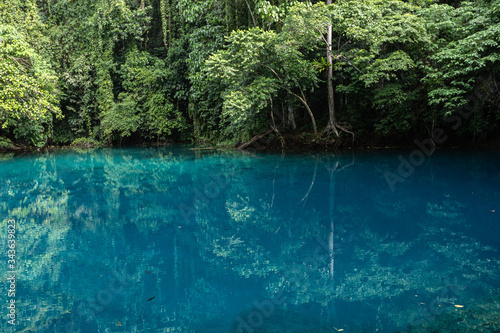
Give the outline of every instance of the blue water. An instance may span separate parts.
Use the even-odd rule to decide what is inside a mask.
[[[388,151],[384,152],[331,154],[260,154],[172,147],[67,151],[16,156],[0,155],[0,207],[3,283],[0,331],[5,332],[335,332],[411,332],[444,331],[453,323],[456,332],[493,332],[499,330],[500,246],[500,152],[439,151],[409,163],[410,152]],[[8,267],[8,244],[15,244],[15,267]],[[8,317],[11,300],[15,301],[15,321]],[[14,229],[15,243],[8,243],[9,230]],[[15,274],[15,286],[6,281]]]

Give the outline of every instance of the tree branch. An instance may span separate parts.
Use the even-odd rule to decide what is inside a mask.
[[[242,150],[249,146],[250,145],[257,140],[269,134],[275,130],[271,129],[262,134],[254,136],[254,137],[245,143],[244,143],[238,147],[238,150]]]
[[[290,92],[302,102],[306,108],[311,118],[311,119],[313,126],[315,138],[317,135],[317,128],[314,116],[305,98],[305,96],[301,88],[299,86],[300,92],[301,90],[302,97],[290,91]]]
[[[257,24],[254,16],[250,6],[247,0],[245,0],[245,1],[247,5],[251,16],[253,21],[254,26],[257,27]]]

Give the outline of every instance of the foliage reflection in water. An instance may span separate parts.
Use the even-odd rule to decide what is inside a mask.
[[[397,152],[338,155],[295,155],[251,154],[233,151],[213,151],[173,148],[95,150],[20,156],[3,155],[0,165],[1,217],[5,226],[9,218],[17,220],[17,325],[14,329],[3,319],[1,331],[30,332],[334,332],[368,332],[423,331],[451,326],[458,332],[499,330],[499,269],[500,158],[498,153],[438,152],[392,192],[383,175],[398,166]],[[4,229],[1,246],[6,249],[7,233]],[[4,305],[8,294],[2,293]]]

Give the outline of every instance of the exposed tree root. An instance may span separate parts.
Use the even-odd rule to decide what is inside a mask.
[[[340,125],[340,124],[336,122],[333,124],[330,122],[325,129],[326,134],[331,134],[331,133],[335,134],[336,137],[340,137],[340,134],[343,132],[352,135],[352,140],[354,143],[355,135],[353,132],[348,129],[349,125]]]

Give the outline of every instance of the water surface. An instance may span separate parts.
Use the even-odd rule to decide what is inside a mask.
[[[398,172],[401,158],[408,159],[408,152],[288,155],[217,151],[173,147],[167,148],[110,149],[0,157],[0,203],[2,266],[5,276],[1,302],[16,300],[16,327],[8,324],[8,306],[2,306],[1,331],[24,332],[331,332],[381,332],[441,330],[451,325],[464,332],[476,331],[493,332],[499,328],[500,220],[500,152],[438,151],[405,174]],[[16,298],[8,296],[8,219],[16,220]]]

